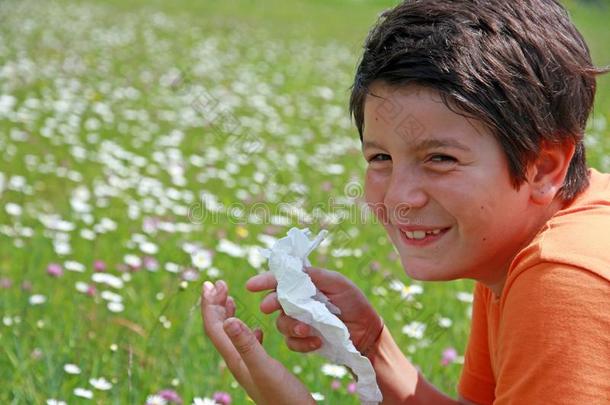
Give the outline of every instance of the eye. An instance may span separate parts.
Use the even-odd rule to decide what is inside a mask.
[[[391,156],[386,154],[374,154],[370,159],[369,157],[368,162],[378,162],[382,161],[391,160]]]
[[[442,154],[434,154],[436,155],[431,155],[428,160],[429,161],[436,163],[444,163],[442,164],[451,163],[456,163],[457,159],[451,156]]]

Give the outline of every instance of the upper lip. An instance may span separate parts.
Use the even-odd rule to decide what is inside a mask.
[[[397,225],[397,226],[401,231],[405,232],[424,231],[424,232],[438,230],[443,230],[449,227],[440,226],[434,227],[430,226],[426,226],[404,225]]]

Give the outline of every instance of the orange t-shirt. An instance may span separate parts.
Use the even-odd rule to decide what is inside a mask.
[[[501,297],[497,298],[487,287],[480,283],[475,285],[471,333],[465,355],[465,362],[457,392],[464,398],[478,404],[508,405],[567,404],[610,404],[610,176],[590,168],[590,186],[569,205],[556,213],[545,225],[528,246],[519,252],[511,263]]]

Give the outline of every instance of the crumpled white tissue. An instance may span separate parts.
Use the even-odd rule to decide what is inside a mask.
[[[322,230],[314,240],[310,240],[311,233],[309,229],[291,228],[288,232],[288,236],[277,240],[271,249],[261,249],[262,254],[269,259],[269,269],[274,275],[278,283],[276,290],[279,302],[287,315],[311,326],[313,330],[313,334],[320,337],[323,343],[320,349],[314,351],[333,363],[344,365],[353,371],[357,379],[356,390],[363,405],[376,405],[382,401],[382,395],[377,384],[375,372],[368,358],[361,355],[352,343],[347,327],[336,315],[340,314],[340,310],[330,302],[326,296],[317,289],[307,273],[303,271],[304,266],[311,266],[307,256],[322,242],[328,231]]]

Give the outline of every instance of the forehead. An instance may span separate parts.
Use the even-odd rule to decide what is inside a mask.
[[[427,147],[442,146],[441,143],[456,145],[455,139],[466,140],[476,142],[484,135],[494,142],[494,138],[482,122],[465,116],[456,112],[454,108],[450,109],[445,103],[439,92],[433,89],[417,85],[410,85],[398,87],[377,82],[372,84],[366,97],[364,108],[363,137],[363,147],[391,138],[401,140],[408,143],[420,143]]]

